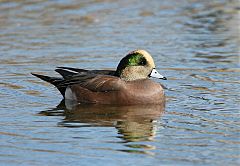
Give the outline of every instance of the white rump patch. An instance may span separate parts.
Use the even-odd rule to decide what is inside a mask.
[[[70,87],[67,87],[65,93],[65,99],[72,100],[77,100],[76,96],[72,91]]]

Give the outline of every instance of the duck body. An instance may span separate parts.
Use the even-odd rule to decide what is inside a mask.
[[[163,104],[165,101],[165,97],[163,87],[158,83],[148,78],[152,76],[157,77],[161,79],[167,79],[160,75],[155,69],[155,64],[148,64],[148,62],[152,63],[148,56],[143,60],[134,60],[130,61],[125,59],[129,54],[122,59],[116,71],[110,70],[88,70],[75,68],[65,67],[58,67],[55,71],[59,73],[63,77],[52,77],[31,73],[35,76],[56,86],[63,96],[65,100],[72,100],[80,103],[99,104],[127,105],[148,104]],[[139,49],[130,53],[135,55],[139,53]],[[133,65],[126,64],[124,63],[133,63]],[[140,50],[141,55],[144,50]]]
[[[90,88],[87,83],[86,85],[81,85],[77,84],[67,87],[65,95],[65,99],[76,100],[85,103],[111,104],[118,105],[123,105],[146,104],[161,104],[164,100],[164,93],[162,88],[160,84],[156,83],[151,80],[147,79],[135,80],[136,81],[127,82],[115,77],[98,76],[90,81]],[[100,84],[102,85],[98,86],[100,80],[106,80]],[[93,84],[97,86],[91,87]]]

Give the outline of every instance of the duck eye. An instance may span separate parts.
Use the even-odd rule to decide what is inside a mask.
[[[140,63],[140,65],[146,65],[147,61],[146,63],[146,59],[142,59]]]

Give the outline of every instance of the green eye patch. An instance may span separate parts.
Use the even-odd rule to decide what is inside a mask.
[[[129,54],[121,60],[117,68],[116,75],[119,76],[120,76],[121,72],[127,67],[132,66],[143,66],[147,64],[146,58],[141,54],[139,53],[131,53],[133,54]]]

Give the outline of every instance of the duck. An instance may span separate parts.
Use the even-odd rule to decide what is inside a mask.
[[[164,80],[168,79],[162,75],[156,70],[154,61],[151,55],[145,50],[135,50],[130,52],[124,57],[120,61],[118,65],[116,70],[89,70],[77,68],[67,67],[56,67],[55,71],[61,75],[61,77],[52,77],[35,73],[30,73],[33,75],[45,81],[54,85],[60,92],[65,100],[68,100],[84,104],[101,104],[124,105],[136,105],[157,104],[161,104],[165,103],[165,96],[163,86],[159,83],[149,78],[155,78]]]

